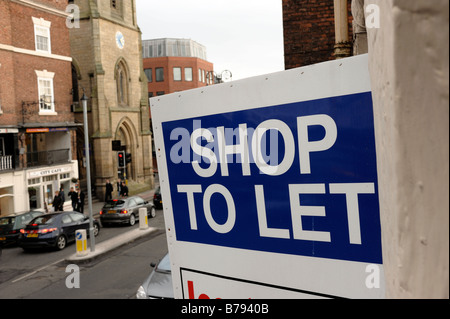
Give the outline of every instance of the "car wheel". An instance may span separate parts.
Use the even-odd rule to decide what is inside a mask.
[[[150,213],[150,217],[153,218],[156,216],[156,208],[155,207],[151,207]]]
[[[57,238],[56,243],[56,247],[58,250],[62,250],[66,247],[67,241],[65,236],[61,235]]]
[[[99,233],[100,229],[99,231],[99,226],[96,224],[94,224],[93,227],[94,237],[97,237]]]
[[[129,221],[130,226],[133,226],[135,224],[136,220],[134,214],[131,214]]]

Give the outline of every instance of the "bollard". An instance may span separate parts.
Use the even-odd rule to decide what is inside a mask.
[[[140,208],[139,211],[139,219],[140,229],[143,230],[148,228],[148,222],[147,209],[145,208]]]
[[[87,245],[87,234],[86,230],[82,229],[84,230],[77,230],[75,234],[76,240],[76,255],[79,257],[85,256],[88,254]]]

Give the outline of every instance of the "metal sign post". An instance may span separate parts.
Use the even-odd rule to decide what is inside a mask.
[[[90,172],[90,152],[88,127],[87,112],[87,103],[88,99],[83,91],[83,95],[81,99],[83,107],[84,132],[85,141],[86,159],[87,182],[88,202],[89,219],[90,219],[89,225],[90,247],[91,252],[95,252],[95,240],[93,224],[92,201],[91,179]]]

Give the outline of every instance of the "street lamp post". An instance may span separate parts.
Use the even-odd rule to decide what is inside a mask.
[[[87,114],[87,104],[88,98],[83,91],[83,95],[81,99],[83,108],[84,131],[85,143],[86,170],[87,174],[87,183],[88,201],[89,221],[90,219],[89,226],[90,248],[91,252],[95,252],[95,241],[93,223],[92,200],[91,180],[90,171],[90,155],[89,136]]]

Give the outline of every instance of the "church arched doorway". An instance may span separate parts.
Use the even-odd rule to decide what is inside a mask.
[[[115,135],[115,139],[120,141],[121,149],[125,154],[125,167],[120,168],[117,161],[117,165],[118,177],[124,180],[133,180],[133,181],[137,179],[135,162],[133,159],[136,155],[136,149],[138,146],[136,142],[136,136],[135,130],[133,125],[129,119],[124,119],[119,125]]]

